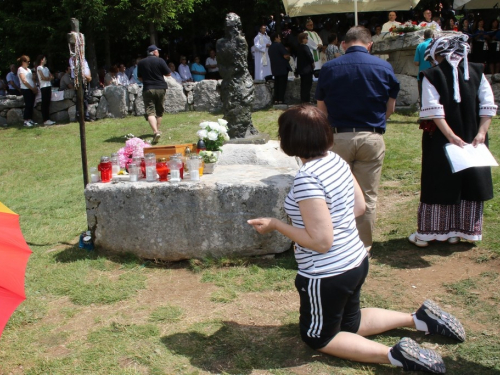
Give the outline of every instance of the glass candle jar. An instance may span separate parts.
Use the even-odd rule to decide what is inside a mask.
[[[101,156],[101,161],[98,167],[98,169],[101,175],[101,182],[106,183],[110,182],[112,178],[112,166],[111,161],[110,161],[108,156]]]
[[[157,177],[156,166],[156,157],[154,153],[147,153],[149,154],[145,154],[145,159],[146,181],[151,182],[152,182],[156,181]]]
[[[174,155],[173,154],[168,162],[168,166],[170,170],[170,181],[173,182],[180,182],[181,180],[181,175],[180,173],[182,165],[182,161],[176,156]]]
[[[90,173],[91,183],[95,183],[99,182],[99,175],[98,168],[96,167],[90,167]]]
[[[110,160],[112,164],[112,177],[116,177],[120,171],[120,169],[119,158],[118,153],[112,153],[111,156]]]
[[[169,169],[166,162],[166,158],[161,158],[157,160],[156,166],[156,170],[158,174],[159,178],[159,181],[168,181],[168,177]]]
[[[183,157],[181,153],[176,153],[172,156],[180,160],[181,164],[179,171],[180,171],[180,178],[183,179],[184,179],[184,169],[185,157]]]
[[[204,141],[201,139],[200,138],[197,144],[197,152],[199,155],[200,151],[204,151],[206,150],[206,146]]]
[[[130,180],[130,182],[136,182],[139,180],[140,170],[140,166],[136,164],[138,163],[133,162],[129,164],[128,169]]]
[[[197,155],[192,155],[188,161],[190,180],[193,181],[198,181],[200,180],[200,176],[199,169],[201,162],[201,158]]]

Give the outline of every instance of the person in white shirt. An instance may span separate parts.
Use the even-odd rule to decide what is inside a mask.
[[[186,82],[192,82],[193,80],[190,70],[188,63],[187,65],[187,60],[186,56],[181,56],[180,59],[180,63],[178,67],[178,71],[183,83]]]
[[[268,53],[268,50],[272,43],[270,39],[266,33],[266,26],[262,25],[258,34],[254,39],[254,45],[255,71],[255,75],[254,79],[257,81],[265,80],[265,77],[272,75],[271,68],[271,64]]]
[[[216,80],[220,79],[219,69],[218,68],[216,54],[215,50],[211,49],[209,53],[210,55],[206,60],[205,64],[205,68],[207,69],[206,79],[216,79]]]
[[[171,61],[168,65],[171,71],[171,77],[175,79],[175,81],[179,83],[180,84],[182,84],[182,78],[178,72],[176,71],[175,64],[172,62]]]
[[[52,125],[56,122],[49,120],[49,111],[51,99],[52,86],[51,83],[53,76],[45,65],[47,61],[46,56],[42,55],[39,55],[35,63],[41,95],[41,109],[43,121],[44,125]]]
[[[384,33],[385,32],[389,32],[392,27],[400,25],[400,22],[396,21],[397,16],[396,12],[392,11],[390,13],[389,11],[388,18],[389,20],[383,26],[381,31]]]
[[[16,60],[22,65],[18,69],[17,74],[20,80],[21,92],[24,98],[25,103],[24,114],[24,127],[32,127],[38,125],[32,119],[34,103],[36,95],[38,90],[33,81],[31,68],[29,68],[30,60],[29,56],[23,55]]]
[[[117,83],[118,85],[127,86],[130,84],[129,80],[125,72],[126,70],[126,68],[124,64],[120,64],[119,66],[119,70],[116,77],[117,79]]]
[[[314,24],[311,19],[307,19],[305,24],[306,30],[304,31],[308,36],[307,45],[309,48],[313,57],[315,66],[314,69],[316,71],[320,70],[323,64],[322,59],[321,53],[327,48],[323,46],[322,41],[318,34],[314,30]]]

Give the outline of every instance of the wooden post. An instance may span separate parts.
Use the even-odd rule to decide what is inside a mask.
[[[85,130],[84,111],[84,92],[83,83],[82,68],[78,72],[78,80],[79,84],[77,88],[77,107],[79,111],[79,119],[78,117],[80,131],[81,149],[81,156],[83,173],[84,187],[85,188],[89,182],[88,173],[87,157],[86,142]],[[79,22],[76,18],[71,18],[71,28],[72,32],[79,33]],[[68,42],[74,46],[76,44],[76,40],[71,32],[68,36]],[[74,68],[76,67],[76,64],[73,64]]]

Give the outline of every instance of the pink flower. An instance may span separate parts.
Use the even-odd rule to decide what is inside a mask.
[[[127,164],[130,162],[133,157],[144,157],[144,147],[150,147],[150,144],[137,137],[135,137],[126,141],[125,147],[120,148],[118,151],[120,166],[122,168],[126,168]]]

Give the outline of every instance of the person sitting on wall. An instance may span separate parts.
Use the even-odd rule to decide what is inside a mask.
[[[196,56],[192,65],[191,66],[191,72],[193,79],[194,82],[198,82],[205,79],[206,71],[204,67],[200,63],[200,57]]]
[[[113,65],[110,69],[108,73],[107,72],[104,78],[104,86],[117,85],[118,85],[118,80],[117,75],[118,71],[118,67],[117,65]]]
[[[220,79],[220,76],[218,67],[217,62],[216,53],[214,49],[211,49],[209,53],[211,55],[206,59],[205,66],[207,70],[206,79],[216,79],[216,80]]]
[[[193,78],[190,71],[186,56],[181,56],[180,59],[180,63],[178,67],[178,71],[182,79],[182,82],[192,82]]]
[[[68,66],[64,74],[61,78],[60,80],[60,84],[59,91],[62,91],[70,89],[74,89],[73,79],[71,77],[71,68],[72,67]]]
[[[176,70],[175,64],[172,62],[171,61],[168,65],[171,71],[171,75],[175,80],[177,82],[180,84],[182,84],[182,79],[180,75]]]
[[[120,64],[119,66],[119,70],[116,76],[118,85],[127,86],[130,84],[129,79],[126,74],[126,72],[125,74],[126,68],[124,64]]]

